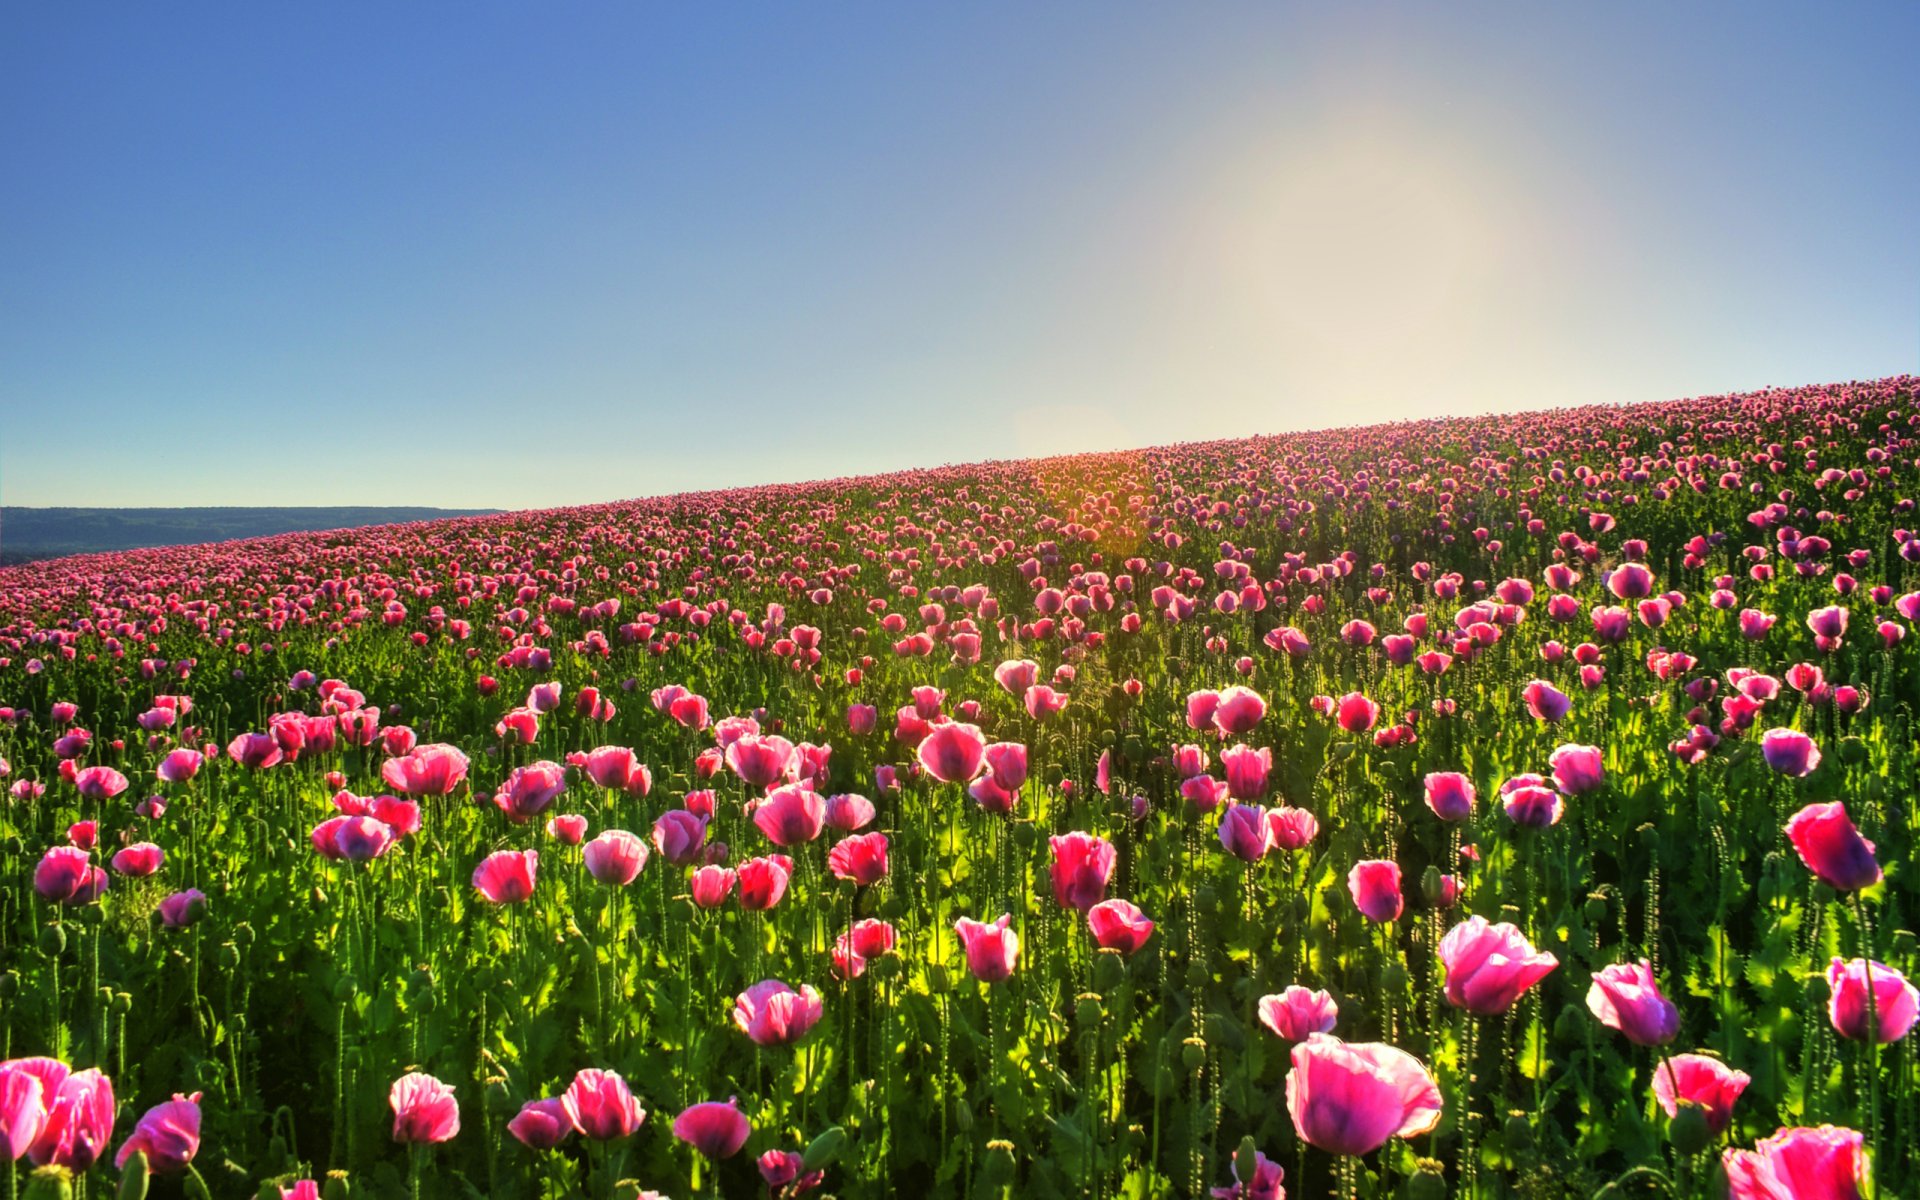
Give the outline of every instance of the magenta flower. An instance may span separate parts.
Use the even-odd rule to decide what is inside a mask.
[[[1255,748],[1243,745],[1235,745],[1222,750],[1220,758],[1229,793],[1236,799],[1249,801],[1263,798],[1267,790],[1269,777],[1272,767],[1272,750],[1266,747]]]
[[[75,786],[82,796],[92,799],[104,800],[113,798],[128,788],[129,780],[120,772],[108,766],[91,766],[78,771],[74,779]]]
[[[309,839],[317,852],[328,859],[355,862],[367,862],[382,855],[395,841],[393,830],[384,823],[370,816],[350,816],[342,815],[323,822],[312,831]]]
[[[662,814],[653,825],[652,838],[655,849],[671,864],[681,866],[691,863],[701,855],[709,818],[681,809],[674,809]]]
[[[1654,1069],[1653,1092],[1657,1102],[1670,1118],[1677,1116],[1680,1103],[1689,1103],[1702,1108],[1710,1131],[1716,1136],[1724,1132],[1730,1122],[1734,1104],[1751,1081],[1751,1077],[1713,1058],[1697,1054],[1682,1054],[1664,1058]]]
[[[1536,951],[1517,927],[1509,923],[1491,924],[1477,914],[1456,925],[1441,941],[1438,953],[1446,967],[1445,995],[1449,1003],[1478,1015],[1493,1015],[1505,1012],[1520,995],[1559,965],[1554,954]]]
[[[564,1142],[576,1129],[562,1096],[531,1101],[524,1104],[518,1114],[507,1123],[508,1133],[533,1150],[550,1150]]]
[[[556,762],[542,760],[514,769],[494,796],[492,801],[514,823],[523,824],[545,811],[566,788],[565,768]]]
[[[1153,932],[1155,924],[1137,907],[1125,899],[1108,899],[1092,906],[1087,912],[1089,926],[1097,945],[1105,949],[1114,949],[1130,957],[1143,947]]]
[[[933,727],[919,745],[917,751],[918,760],[928,773],[941,782],[965,784],[978,775],[985,760],[985,740],[977,726],[955,722],[948,722]]]
[[[1834,1029],[1847,1038],[1885,1043],[1895,1042],[1906,1036],[1920,1017],[1920,991],[1899,972],[1883,963],[1856,958],[1849,961],[1833,958],[1827,976],[1830,989],[1829,1016]]]
[[[1349,733],[1363,733],[1371,730],[1377,722],[1381,711],[1379,705],[1361,693],[1353,692],[1341,697],[1337,703],[1336,719],[1341,729]]]
[[[754,787],[766,789],[791,778],[795,763],[795,747],[786,739],[777,735],[747,733],[740,736],[725,748],[725,763],[743,781]]]
[[[67,1071],[65,1065],[50,1059],[0,1061],[0,1146],[5,1148],[9,1161],[16,1161],[25,1154],[39,1135],[47,1116],[46,1102],[57,1090]]]
[[[738,871],[712,863],[694,870],[689,880],[690,897],[695,905],[704,909],[718,908],[733,890],[738,878]]]
[[[871,801],[862,796],[854,794],[837,794],[826,799],[825,818],[827,826],[843,832],[851,832],[864,827],[875,819],[877,811]]]
[[[1546,785],[1546,781],[1538,775],[1529,774],[1515,777],[1501,786],[1503,808],[1508,817],[1519,825],[1536,828],[1545,828],[1559,823],[1565,812],[1565,802],[1560,792]]]
[[[676,1118],[673,1127],[675,1137],[690,1145],[707,1158],[717,1160],[735,1155],[743,1148],[752,1131],[749,1121],[739,1110],[736,1097],[724,1102],[705,1102],[690,1106]]]
[[[116,1104],[110,1080],[97,1069],[69,1073],[65,1065],[46,1059],[17,1060],[41,1081],[46,1113],[38,1133],[26,1154],[35,1166],[57,1165],[82,1174],[98,1160],[110,1142],[115,1121]]]
[[[164,927],[172,929],[186,928],[194,923],[204,914],[208,898],[198,889],[187,889],[170,895],[160,902],[157,910]]]
[[[767,979],[756,984],[737,996],[732,1016],[735,1023],[755,1044],[765,1047],[790,1045],[800,1040],[820,1019],[823,1013],[823,997],[809,984],[796,991],[779,979]]]
[[[736,870],[741,908],[751,911],[767,911],[776,906],[784,896],[794,869],[793,860],[787,856],[778,854],[744,860]]]
[[[1218,839],[1225,849],[1243,862],[1251,863],[1260,860],[1274,846],[1273,833],[1267,819],[1267,809],[1247,804],[1235,804],[1223,811],[1217,831]]]
[[[1819,765],[1822,756],[1817,743],[1805,733],[1787,728],[1774,728],[1763,732],[1760,743],[1763,756],[1768,766],[1781,774],[1796,778],[1808,775]]]
[[[1010,977],[1017,963],[1020,947],[1018,933],[1010,928],[1011,914],[1003,914],[995,923],[987,924],[963,917],[956,922],[955,929],[963,944],[969,969],[976,978],[989,984],[1003,981]]]
[[[459,1112],[453,1088],[426,1073],[414,1072],[399,1077],[390,1088],[389,1102],[394,1114],[392,1137],[394,1141],[404,1143],[440,1143],[452,1139],[460,1130]]]
[[[1229,798],[1230,790],[1226,783],[1207,775],[1198,775],[1182,780],[1180,787],[1181,794],[1198,813],[1204,815],[1212,812]]]
[[[531,897],[534,891],[538,857],[537,852],[530,849],[522,851],[503,850],[493,853],[476,866],[472,878],[473,885],[490,903],[499,904],[523,902]]]
[[[636,834],[623,830],[606,830],[585,844],[582,852],[585,868],[596,881],[613,886],[624,886],[631,883],[643,870],[649,857],[647,846]]]
[[[756,1161],[761,1177],[768,1187],[770,1196],[797,1196],[818,1186],[824,1179],[824,1170],[805,1171],[804,1154],[775,1148],[765,1151]]]
[[[1571,706],[1571,699],[1547,681],[1535,679],[1522,688],[1522,697],[1529,711],[1535,719],[1548,723],[1556,723],[1566,716]]]
[[[1874,844],[1860,835],[1840,801],[1808,805],[1790,818],[1785,827],[1787,837],[1808,868],[1825,883],[1839,891],[1852,891],[1879,883],[1884,874],[1876,859]]]
[[[1612,964],[1593,974],[1587,998],[1587,1007],[1601,1023],[1621,1033],[1637,1046],[1656,1046],[1668,1043],[1679,1033],[1680,1017],[1677,1007],[1664,996],[1653,976],[1650,961]]]
[[[104,870],[92,864],[88,852],[71,846],[59,846],[49,849],[35,867],[33,881],[36,892],[49,901],[66,905],[89,904],[108,888],[108,878]]]
[[[141,842],[126,846],[115,853],[110,861],[114,872],[131,877],[143,877],[155,874],[164,865],[165,853],[158,845],[148,842]]]
[[[1315,991],[1293,984],[1279,994],[1262,997],[1258,1003],[1258,1013],[1261,1023],[1278,1036],[1289,1041],[1300,1042],[1317,1033],[1331,1033],[1338,1020],[1338,1005],[1325,990]]]
[[[405,757],[390,758],[381,766],[381,774],[384,781],[398,792],[412,797],[443,796],[455,790],[466,777],[469,764],[466,755],[453,746],[435,743],[415,746]]]
[[[169,783],[183,783],[193,779],[204,764],[204,757],[201,752],[186,748],[175,748],[166,755],[156,769],[157,780]]]
[[[1451,822],[1466,821],[1472,817],[1476,800],[1475,789],[1466,775],[1456,772],[1432,772],[1424,777],[1424,792],[1427,805],[1440,819]]]
[[[1048,839],[1053,855],[1050,873],[1055,900],[1063,906],[1086,912],[1103,898],[1116,858],[1114,846],[1105,839],[1088,833],[1076,831]]]
[[[279,744],[271,735],[254,732],[243,732],[231,740],[227,748],[227,753],[232,760],[250,768],[259,769],[271,768],[281,762],[283,755]]]
[[[869,886],[884,878],[888,872],[888,839],[884,833],[876,832],[868,834],[848,836],[833,846],[828,855],[828,864],[833,874],[838,878],[851,881],[860,886]]]
[[[653,774],[625,745],[604,745],[588,751],[580,763],[595,786],[642,797],[653,790]]]
[[[1404,906],[1401,869],[1397,863],[1389,860],[1363,860],[1352,866],[1348,878],[1349,890],[1357,908],[1368,919],[1377,922],[1395,921],[1401,916]]]
[[[1438,1086],[1418,1059],[1396,1048],[1379,1043],[1353,1044],[1316,1032],[1294,1046],[1286,1086],[1287,1105],[1297,1133],[1305,1142],[1334,1154],[1365,1155],[1394,1137],[1408,1138],[1431,1131],[1440,1120],[1444,1104]]]
[[[1602,753],[1598,747],[1569,744],[1563,744],[1555,749],[1549,757],[1549,764],[1555,784],[1568,795],[1576,795],[1596,789],[1603,784],[1605,776]]]
[[[817,838],[825,825],[826,803],[824,798],[807,786],[790,784],[776,789],[760,802],[753,812],[754,825],[774,844],[785,847],[805,844]]]
[[[1728,1177],[1730,1200],[1864,1200],[1867,1169],[1863,1134],[1850,1129],[1826,1125],[1815,1128],[1782,1126],[1774,1135],[1757,1143],[1753,1151],[1729,1149],[1722,1152],[1722,1163]]]
[[[637,1130],[647,1114],[622,1077],[615,1072],[589,1068],[579,1071],[561,1099],[565,1111],[573,1126],[585,1137],[599,1141],[607,1141],[629,1136]]]
[[[200,1143],[201,1111],[199,1105],[202,1093],[196,1092],[189,1096],[175,1093],[171,1100],[150,1108],[139,1120],[132,1135],[124,1142],[114,1159],[115,1167],[123,1167],[134,1152],[145,1152],[151,1170],[162,1175],[183,1172],[197,1153]]]
[[[1251,689],[1241,686],[1231,686],[1217,693],[1211,718],[1214,726],[1223,738],[1244,735],[1257,726],[1265,717],[1268,708],[1264,699]]]

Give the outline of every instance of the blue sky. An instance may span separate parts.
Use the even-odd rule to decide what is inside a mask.
[[[1083,4],[645,6],[425,4],[11,6],[0,27],[0,498],[10,504],[407,503],[531,507],[749,483],[1450,413],[1648,399],[1920,370],[1920,6]]]

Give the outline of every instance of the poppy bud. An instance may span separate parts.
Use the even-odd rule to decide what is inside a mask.
[[[488,1107],[493,1111],[502,1113],[512,1111],[516,1108],[507,1080],[503,1077],[495,1076],[487,1081],[485,1089],[485,1097]]]
[[[1182,1057],[1184,1065],[1191,1071],[1197,1074],[1205,1064],[1206,1044],[1204,1038],[1190,1037],[1183,1040]]]
[[[28,1186],[23,1194],[25,1200],[71,1200],[73,1193],[70,1172],[64,1167],[56,1165],[47,1165],[34,1170],[29,1178]]]
[[[1706,1148],[1714,1136],[1708,1122],[1706,1108],[1691,1101],[1682,1100],[1668,1126],[1668,1140],[1678,1153],[1689,1156],[1697,1154]]]
[[[810,1142],[803,1153],[803,1169],[807,1172],[824,1169],[838,1157],[847,1143],[847,1134],[841,1126],[835,1125],[827,1128]]]
[[[43,928],[39,937],[39,943],[41,950],[51,957],[57,957],[65,951],[67,940],[63,925],[57,922]]]
[[[1526,1113],[1515,1109],[1509,1113],[1503,1128],[1506,1149],[1510,1155],[1524,1154],[1532,1148],[1534,1139],[1531,1123]]]
[[[144,1151],[135,1151],[124,1164],[119,1185],[116,1194],[116,1200],[144,1200],[148,1193],[150,1169],[148,1158]]]
[[[1404,1200],[1445,1200],[1447,1193],[1443,1165],[1434,1159],[1419,1159],[1414,1173],[1408,1177],[1401,1190]]]
[[[1006,1188],[1013,1182],[1015,1171],[1014,1147],[1009,1141],[997,1139],[987,1143],[985,1156],[980,1168],[980,1191],[984,1194],[993,1195]]]

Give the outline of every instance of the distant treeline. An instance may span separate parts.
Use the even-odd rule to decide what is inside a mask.
[[[0,565],[71,555],[161,546],[206,543],[297,532],[398,523],[486,514],[497,510],[453,509],[418,507],[338,506],[332,507],[37,508],[0,506]]]

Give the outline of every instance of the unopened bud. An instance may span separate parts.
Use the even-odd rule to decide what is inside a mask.
[[[1509,1113],[1504,1125],[1504,1135],[1506,1148],[1509,1153],[1525,1153],[1533,1147],[1533,1131],[1528,1115],[1521,1111],[1516,1110]]]
[[[804,1169],[809,1172],[823,1169],[835,1161],[843,1150],[848,1140],[846,1132],[841,1126],[835,1125],[828,1128],[814,1138],[808,1145],[803,1154]]]
[[[1400,1191],[1405,1200],[1445,1200],[1447,1192],[1443,1165],[1434,1159],[1419,1159],[1414,1173],[1408,1176]]]
[[[149,1187],[150,1165],[145,1151],[135,1151],[123,1166],[120,1182],[116,1194],[116,1200],[145,1200]]]
[[[1191,1071],[1198,1072],[1204,1065],[1206,1054],[1206,1044],[1204,1038],[1190,1037],[1183,1040],[1182,1056],[1184,1065]]]
[[[1677,1110],[1668,1127],[1668,1140],[1679,1154],[1691,1156],[1704,1150],[1713,1138],[1704,1107],[1691,1101],[1681,1100],[1677,1106]]]
[[[984,1190],[989,1194],[1005,1188],[1013,1182],[1016,1167],[1013,1143],[1000,1139],[987,1142],[986,1151],[980,1168],[979,1177]]]
[[[30,1176],[28,1184],[23,1194],[25,1200],[72,1200],[73,1192],[70,1172],[63,1166],[49,1165],[35,1169]]]

